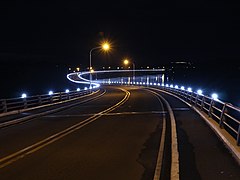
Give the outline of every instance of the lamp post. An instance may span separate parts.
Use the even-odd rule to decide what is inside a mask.
[[[92,85],[92,71],[93,73],[92,64],[92,51],[99,49],[104,49],[102,50],[107,51],[111,48],[110,47],[109,43],[105,42],[100,46],[96,47],[95,47],[90,50],[89,55],[89,65],[90,79],[90,90],[92,88],[91,83]]]
[[[133,82],[135,82],[135,63],[131,61],[133,69]],[[127,59],[126,59],[122,62],[126,65],[128,65],[130,61]]]

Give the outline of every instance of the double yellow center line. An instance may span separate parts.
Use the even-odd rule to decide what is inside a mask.
[[[114,110],[125,103],[129,98],[130,96],[130,92],[124,89],[120,88],[121,90],[125,92],[125,95],[123,99],[114,105],[86,119],[62,131],[40,141],[34,144],[23,149],[5,157],[1,159],[0,160],[0,168],[6,167],[8,165],[18,160],[23,158],[28,155],[33,153],[54,142],[68,135],[89,124],[98,119],[102,116]]]

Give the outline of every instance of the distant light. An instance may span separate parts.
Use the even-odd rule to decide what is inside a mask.
[[[192,92],[192,88],[189,87],[187,90],[189,91],[187,92]]]
[[[170,87],[173,88],[173,85],[171,83]]]
[[[67,89],[66,88],[65,93],[69,93],[69,89]]]
[[[214,100],[218,100],[218,95],[215,93],[214,92],[211,96]]]
[[[149,84],[152,85],[152,83]]]
[[[77,88],[77,91],[80,91],[80,88]]]
[[[164,87],[164,83],[162,83],[161,86]]]
[[[175,88],[178,89],[179,88],[178,85],[175,85]]]
[[[181,86],[181,90],[185,90],[185,87],[183,86]]]
[[[25,94],[24,92],[21,96],[21,98],[26,98],[27,96],[26,92]]]
[[[53,95],[53,91],[49,91],[48,95]]]
[[[86,87],[84,87],[84,90],[88,90],[88,88]]]
[[[154,86],[156,86],[156,83],[154,83]]]
[[[203,95],[203,92],[200,88],[198,91],[197,89],[197,94],[202,95]]]
[[[169,87],[168,83],[167,85],[166,83],[166,87]]]

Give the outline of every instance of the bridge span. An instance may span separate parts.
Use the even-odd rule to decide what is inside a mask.
[[[0,160],[0,179],[110,179],[128,180],[139,179],[183,179],[228,179],[239,180],[240,174],[238,136],[224,128],[220,128],[214,119],[215,115],[218,117],[216,100],[212,100],[209,104],[207,98],[203,101],[200,97],[189,93],[184,96],[179,91],[168,88],[161,88],[156,84],[150,82],[144,86],[139,82],[134,84],[130,82],[121,84],[116,79],[112,81],[103,80],[104,85],[88,90],[56,94],[48,99],[50,103],[44,103],[45,97],[40,97],[42,104],[37,106],[29,105],[33,98],[28,101],[25,99],[23,109],[3,112],[0,117],[0,139],[1,143]],[[222,115],[227,118],[231,111],[227,105],[228,112]],[[207,103],[201,111],[202,102]],[[223,127],[228,120],[224,118]]]

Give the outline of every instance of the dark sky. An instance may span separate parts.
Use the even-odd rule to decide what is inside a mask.
[[[0,11],[1,18],[0,43],[0,62],[24,62],[29,63],[42,62],[46,62],[87,65],[89,61],[89,50],[97,45],[103,38],[107,38],[113,43],[114,49],[110,54],[106,55],[95,52],[94,57],[95,64],[115,65],[119,63],[123,57],[128,57],[134,60],[137,66],[149,64],[153,66],[157,66],[172,61],[190,61],[198,63],[215,63],[219,64],[230,63],[239,65],[240,53],[240,10],[239,5],[228,1],[214,0],[216,1],[178,1],[171,4],[151,1],[122,1],[116,2],[98,1],[98,3],[91,1],[69,1],[61,2],[40,1],[28,2],[30,1],[1,2]]]

